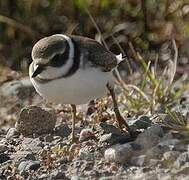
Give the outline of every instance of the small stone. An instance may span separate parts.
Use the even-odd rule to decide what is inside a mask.
[[[49,135],[45,135],[44,138],[43,138],[45,142],[52,142],[54,140],[54,136],[51,134],[47,134]]]
[[[176,161],[174,163],[174,167],[179,168],[185,164],[185,163],[189,162],[189,152],[185,152],[181,154],[180,154]]]
[[[61,179],[68,180],[68,178],[66,177],[64,172],[59,170],[53,170],[51,174],[50,173],[50,178],[48,179]]]
[[[144,133],[139,134],[136,140],[135,139],[135,143],[140,145],[142,151],[144,151],[144,152],[155,145],[159,143],[160,139],[161,138],[157,135],[153,133],[150,132],[152,131],[147,131],[147,130],[143,132]]]
[[[173,170],[174,174],[179,175],[183,175],[181,176],[186,175],[187,177],[186,178],[182,178],[182,180],[188,180],[189,174],[189,162],[186,162],[184,165],[177,169]]]
[[[148,116],[141,116],[135,121],[134,125],[136,125],[137,129],[144,129],[148,128],[151,124],[152,122]]]
[[[68,163],[68,161],[66,157],[62,157],[56,161],[58,165],[59,164],[64,164]]]
[[[150,159],[148,163],[148,164],[150,167],[154,167],[161,163],[161,161],[157,159]]]
[[[9,155],[4,153],[0,153],[0,164],[5,162],[9,160],[10,160],[10,159]]]
[[[169,149],[164,149],[163,147],[156,145],[158,146],[155,146],[151,148],[148,150],[147,149],[146,155],[148,160],[153,159],[161,159],[161,157],[162,157],[164,152],[166,152],[164,151]]]
[[[82,141],[90,140],[88,139],[94,139],[95,137],[95,136],[94,132],[90,129],[82,129],[81,133],[80,131],[79,139],[80,143]]]
[[[10,128],[7,133],[6,136],[7,139],[19,137],[19,133],[16,128]]]
[[[88,147],[84,147],[80,149],[78,155],[78,157],[82,160],[94,160],[94,156],[93,153],[91,153],[88,149]]]
[[[105,156],[105,160],[114,162],[125,163],[129,162],[131,158],[133,153],[132,146],[129,144],[118,145],[120,144],[116,145],[115,145],[110,148],[106,150],[104,156]]]
[[[173,162],[175,161],[180,153],[181,152],[175,151],[168,151],[164,153],[163,156],[164,160],[167,160]]]
[[[131,137],[130,134],[118,134],[108,133],[110,134],[105,134],[100,137],[99,142],[102,143],[109,143],[110,145],[119,144],[117,143],[123,144],[131,141]]]
[[[131,164],[135,166],[140,166],[141,167],[145,165],[146,157],[146,155],[142,155],[138,156],[135,156],[131,158]]]
[[[34,161],[28,160],[30,161],[23,161],[19,164],[18,169],[19,170],[21,174],[26,171],[31,170],[37,171],[35,170],[39,169],[40,165],[40,162],[38,161]]]
[[[15,162],[18,162],[24,160],[36,160],[36,159],[33,152],[31,151],[22,151],[20,150],[15,153],[11,155],[11,159],[14,159]]]
[[[49,179],[48,178],[49,175],[45,173],[43,175],[42,173],[39,177],[39,180]]]
[[[81,179],[77,176],[73,176],[72,175],[71,180],[79,180]]]
[[[178,157],[180,153],[181,152],[175,151],[168,151],[164,153],[163,156],[163,165],[167,168],[171,168],[169,167],[173,166],[173,164]]]
[[[171,150],[174,150],[176,146],[180,144],[182,142],[180,140],[176,139],[170,139],[163,141],[158,144],[158,146],[164,147],[168,147],[170,151]]]
[[[3,144],[0,144],[0,153],[7,151],[9,149],[7,145]]]
[[[120,135],[121,133],[119,129],[112,125],[108,124],[104,122],[101,122],[100,125],[99,125],[103,132],[107,134],[112,133],[113,134]]]
[[[146,130],[147,131],[150,133],[154,134],[162,138],[164,135],[164,134],[163,130],[161,126],[157,124],[155,124],[153,125]]]
[[[67,124],[62,124],[60,125],[55,127],[54,131],[55,135],[59,136],[63,137],[61,138],[68,137],[70,135],[71,131],[71,130],[68,126]]]
[[[44,145],[40,140],[39,138],[34,138],[36,139],[30,138],[24,138],[22,142],[22,150],[24,150],[29,151],[27,150],[34,152],[32,153],[36,153],[40,151],[44,146]]]
[[[35,106],[30,106],[26,107],[21,110],[19,119],[17,121],[15,126],[18,131],[24,136],[26,137],[36,135],[48,134],[52,132],[53,128],[55,127],[56,119],[55,112],[51,110],[45,110],[39,107]]]
[[[162,141],[164,141],[169,140],[174,138],[172,133],[170,132],[167,133],[163,136]]]

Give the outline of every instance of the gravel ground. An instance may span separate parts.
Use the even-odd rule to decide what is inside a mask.
[[[0,132],[0,179],[70,179],[74,180],[83,179],[131,179],[136,180],[143,179],[150,180],[161,179],[165,180],[172,179],[180,179],[185,180],[189,179],[189,138],[187,134],[176,131],[163,125],[160,120],[160,114],[165,122],[171,123],[171,118],[169,114],[160,113],[155,119],[153,115],[142,115],[135,117],[125,118],[130,125],[133,132],[131,135],[126,131],[122,132],[116,127],[114,114],[112,111],[112,105],[108,96],[88,106],[81,106],[77,115],[76,131],[78,142],[73,144],[68,141],[71,130],[71,120],[70,107],[58,105],[43,102],[41,98],[36,94],[28,78],[19,78],[19,80],[8,80],[1,83],[0,90],[0,97],[1,101],[0,110],[0,123],[1,127]],[[184,101],[185,103],[189,100],[185,97]],[[181,112],[185,112],[184,106]],[[126,117],[126,113],[121,113]],[[118,92],[118,100],[120,95]]]

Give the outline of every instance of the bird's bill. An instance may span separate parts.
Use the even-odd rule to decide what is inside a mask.
[[[34,78],[42,72],[44,68],[42,66],[36,65],[34,68],[34,69],[33,73],[31,77]]]

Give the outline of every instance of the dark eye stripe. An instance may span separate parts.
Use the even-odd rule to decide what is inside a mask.
[[[65,52],[61,54],[57,54],[50,60],[49,65],[53,67],[61,67],[63,65],[68,61],[69,57],[69,49],[68,44],[65,49]]]
[[[71,39],[74,46],[74,55],[73,64],[72,66],[66,74],[61,77],[68,77],[72,75],[79,69],[81,54],[80,47],[79,47],[77,42],[72,38],[73,39]]]

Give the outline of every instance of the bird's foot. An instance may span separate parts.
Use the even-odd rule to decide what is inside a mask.
[[[118,127],[122,133],[123,131],[124,133],[123,128],[126,128],[127,132],[131,133],[131,130],[129,126],[122,116],[120,115],[116,117],[117,121]]]

